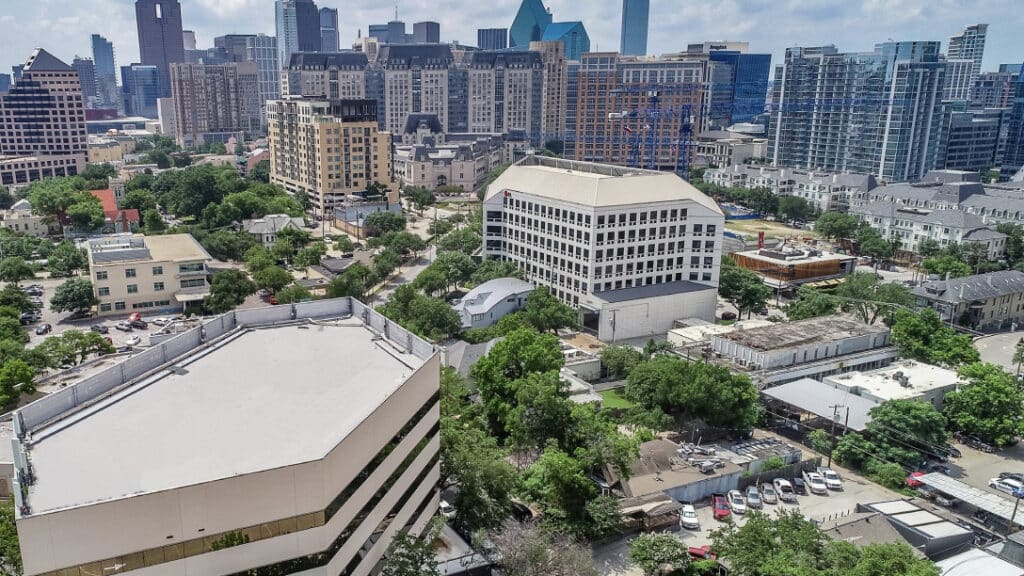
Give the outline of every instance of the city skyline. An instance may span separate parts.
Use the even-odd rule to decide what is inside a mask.
[[[676,7],[667,0],[652,0],[648,53],[653,55],[685,50],[686,43],[708,40],[745,40],[758,52],[773,54],[773,61],[781,61],[786,47],[834,44],[843,52],[870,51],[874,44],[890,38],[900,40],[940,40],[945,48],[951,35],[976,22],[991,23],[982,70],[996,70],[998,64],[1024,62],[1024,56],[1014,44],[1014,30],[1024,23],[1024,18],[1009,0],[982,0],[965,16],[954,1],[931,3],[924,0],[902,0],[896,9],[893,4],[850,6],[831,0],[822,0],[809,7],[795,2],[780,4],[759,0],[741,0],[731,6],[713,7],[707,5]],[[139,61],[138,42],[132,5],[116,0],[96,0],[87,9],[72,0],[52,0],[28,5],[0,7],[0,27],[19,30],[0,47],[0,70],[23,62],[35,47],[43,47],[65,61],[90,54],[90,34],[101,33],[114,43],[119,65]],[[457,0],[442,0],[439,4],[416,0],[399,5],[399,18],[409,24],[422,20],[440,21],[442,42],[455,40],[474,45],[478,28],[510,27],[521,0],[500,0],[484,5]],[[181,0],[184,29],[195,30],[200,46],[212,46],[214,36],[233,33],[275,33],[274,4],[257,0]],[[622,0],[609,0],[584,6],[565,0],[549,0],[544,4],[561,20],[582,20],[592,38],[591,50],[615,51],[619,50]],[[341,10],[341,47],[350,47],[360,29],[365,36],[369,24],[394,19],[394,6],[363,0],[354,0]],[[318,7],[342,8],[335,2],[324,1]],[[773,26],[759,26],[764,18],[772,18]]]

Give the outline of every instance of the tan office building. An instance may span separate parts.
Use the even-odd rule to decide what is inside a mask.
[[[97,299],[99,315],[127,315],[134,312],[146,314],[184,311],[199,304],[210,292],[206,263],[213,259],[190,234],[151,236],[120,234],[87,241],[86,245],[89,261],[91,279]]]
[[[348,196],[366,191],[368,186],[376,182],[388,187],[388,202],[398,202],[398,188],[392,178],[391,133],[378,131],[376,102],[372,100],[339,100],[287,99],[268,102],[268,124],[271,170],[271,183],[279,185],[291,193],[308,195],[318,215],[328,215],[333,207],[342,204]]]
[[[258,69],[254,62],[243,62],[221,65],[171,64],[171,89],[176,142],[181,146],[198,146],[213,142],[225,143],[234,136],[239,141],[244,134],[255,134],[262,131],[258,85]]]

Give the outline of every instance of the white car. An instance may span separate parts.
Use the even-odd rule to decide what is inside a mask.
[[[1015,496],[1021,493],[1022,483],[1011,478],[994,478],[989,481],[988,486],[996,490]]]
[[[170,323],[171,319],[164,317],[157,317],[152,320],[152,324],[159,326],[165,326]]]
[[[792,485],[789,481],[782,478],[777,478],[773,480],[773,485],[781,501],[786,502],[797,502],[797,497]]]
[[[445,500],[442,499],[440,502],[440,512],[442,516],[446,519],[450,519],[454,518],[455,514],[455,510],[453,506]]]
[[[734,514],[745,514],[747,507],[743,496],[739,490],[732,490],[727,493],[727,500],[730,508]]]
[[[816,470],[823,478],[828,489],[835,490],[842,490],[842,483],[840,477],[832,468],[820,467]]]
[[[816,472],[804,472],[804,478],[810,492],[818,494],[827,494],[828,492],[827,484],[822,476]]]
[[[692,504],[684,504],[681,511],[680,518],[680,524],[683,528],[699,530],[700,526],[696,511]]]
[[[125,345],[130,346],[136,346],[140,345],[142,341],[141,337],[137,336],[138,335],[134,335],[129,337],[125,340]]]

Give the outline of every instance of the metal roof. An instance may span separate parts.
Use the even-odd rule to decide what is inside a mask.
[[[955,303],[982,300],[1024,292],[1024,272],[1013,270],[1006,270],[954,279],[929,282],[913,290],[912,294],[923,299]]]
[[[920,482],[988,513],[997,516],[1002,519],[1009,521],[1014,509],[1014,501],[1010,499],[988,491],[973,487],[940,473],[935,472],[916,477]],[[1017,510],[1015,524],[1024,525],[1024,506]]]
[[[716,289],[712,286],[684,280],[620,289],[593,293],[593,298],[609,303],[617,303],[643,299],[710,290]]]
[[[845,408],[849,408],[848,430],[863,431],[870,420],[869,410],[877,405],[870,400],[808,378],[762,390],[763,395],[791,406],[805,412],[814,414],[822,418],[831,420],[835,414],[834,406],[842,406],[839,413],[842,422],[846,422]]]

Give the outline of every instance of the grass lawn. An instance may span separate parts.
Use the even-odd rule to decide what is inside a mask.
[[[756,238],[759,231],[764,231],[766,236],[770,238],[801,237],[819,238],[820,234],[810,230],[803,230],[790,227],[780,222],[772,222],[764,220],[728,220],[725,225],[728,231]]]
[[[618,389],[611,390],[607,390],[599,393],[603,400],[603,408],[624,409],[628,409],[634,407],[634,403],[624,398]]]

